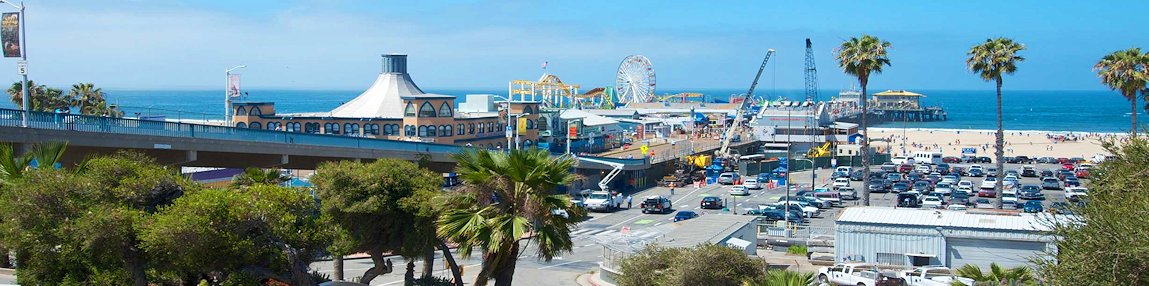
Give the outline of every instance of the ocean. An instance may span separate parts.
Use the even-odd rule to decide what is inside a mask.
[[[1127,132],[1129,128],[1129,102],[1114,91],[1003,91],[1003,116],[1005,129],[1011,130],[1102,132]],[[128,116],[151,115],[162,115],[172,119],[223,119],[222,90],[105,90],[110,103],[119,104]],[[894,122],[873,126],[895,128],[981,129],[996,129],[995,98],[993,90],[912,90],[927,95],[923,100],[925,105],[942,106],[948,112],[948,120],[937,122]],[[329,111],[360,94],[362,90],[245,90],[248,94],[244,101],[275,101],[277,111],[289,113]],[[681,92],[699,92],[705,94],[708,101],[715,99],[728,99],[731,95],[746,93],[741,89],[682,89],[678,90],[658,90],[657,94],[671,94]],[[796,99],[805,99],[804,90],[781,90],[759,89],[755,94],[772,100],[781,97]],[[459,96],[458,102],[464,100],[466,94],[506,94],[506,89],[446,90],[426,90],[426,92]],[[839,90],[820,90],[818,98],[827,99],[838,94]],[[10,101],[2,101],[0,108],[16,108]],[[1142,119],[1149,120],[1144,110],[1139,110]]]

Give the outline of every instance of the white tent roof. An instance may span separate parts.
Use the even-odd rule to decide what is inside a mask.
[[[565,119],[583,119],[583,125],[588,126],[593,126],[617,124],[619,123],[618,121],[613,119],[597,115],[592,114],[581,110],[573,109],[569,109],[567,110],[563,110],[561,114],[560,113],[560,118]]]
[[[338,107],[331,112],[331,116],[347,118],[402,118],[404,109],[402,97],[424,97],[428,96],[439,97],[453,97],[444,95],[429,94],[425,93],[413,82],[407,73],[381,73],[368,89],[352,100]]]

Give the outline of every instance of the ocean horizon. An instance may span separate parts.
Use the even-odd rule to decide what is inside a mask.
[[[1008,130],[1097,132],[1127,132],[1130,125],[1129,101],[1114,91],[1067,90],[1059,91],[1016,90],[1003,92],[1003,126]],[[127,116],[165,116],[171,119],[219,120],[223,118],[223,90],[150,90],[106,89],[108,102],[121,106]],[[996,130],[995,95],[993,90],[911,90],[925,95],[923,105],[944,107],[948,115],[948,121],[926,122],[889,122],[871,126],[886,128],[960,129],[983,130]],[[321,112],[329,111],[359,95],[363,90],[300,90],[250,89],[244,91],[249,95],[240,101],[275,102],[277,113]],[[731,96],[746,93],[741,89],[668,89],[656,91],[659,95],[683,92],[697,92],[705,94],[707,102],[715,99],[726,100]],[[463,102],[466,94],[487,94],[506,95],[506,89],[427,89],[425,92],[458,96],[457,102]],[[756,90],[756,96],[773,100],[778,98],[805,99],[805,91],[796,89]],[[839,90],[819,90],[819,99],[826,100],[837,96]],[[0,102],[0,108],[18,108],[11,101]],[[1140,115],[1146,115],[1145,110],[1138,110]],[[883,90],[873,89],[871,93]]]

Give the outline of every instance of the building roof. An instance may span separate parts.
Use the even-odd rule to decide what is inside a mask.
[[[583,109],[583,111],[593,114],[603,116],[634,116],[638,115],[637,110],[633,109]]]
[[[828,127],[835,129],[847,129],[845,130],[856,128],[860,125],[857,124],[844,122],[834,122]]]
[[[444,95],[425,94],[413,81],[406,70],[406,55],[392,54],[385,54],[383,58],[383,69],[374,82],[368,89],[352,100],[339,106],[331,112],[331,116],[349,118],[402,118],[404,109],[402,102],[403,97],[413,98],[421,96],[432,96],[437,98],[444,97]]]
[[[667,102],[653,102],[641,103],[633,102],[627,104],[627,108],[634,109],[671,109],[686,110],[688,111],[693,108],[696,109],[712,109],[710,110],[721,109],[736,110],[739,106],[739,104],[725,103],[712,103],[690,102],[681,103]]]
[[[560,118],[563,119],[583,119],[583,126],[589,126],[610,125],[619,123],[617,120],[597,115],[592,114],[582,110],[571,109],[561,111]]]
[[[878,224],[933,227],[958,228],[1021,231],[1047,231],[1051,229],[1047,222],[1042,220],[1050,218],[1044,214],[1037,214],[1021,213],[1014,215],[977,214],[964,211],[936,210],[905,208],[874,207],[848,207],[837,218],[838,223]]]
[[[752,223],[755,219],[755,216],[748,216],[721,214],[707,214],[691,219],[673,223],[669,223],[658,226],[660,232],[666,234],[656,240],[660,246],[675,247],[692,247],[702,243],[711,243],[718,244],[723,242],[731,235],[748,224]]]
[[[903,90],[888,90],[886,91],[873,94],[875,96],[909,96],[924,97],[924,95],[916,93]]]

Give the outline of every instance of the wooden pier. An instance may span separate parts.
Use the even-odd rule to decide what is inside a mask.
[[[916,122],[943,121],[947,120],[947,114],[942,107],[926,107],[924,108],[884,108],[871,110],[871,118],[875,118],[881,122],[896,122],[909,121]]]

